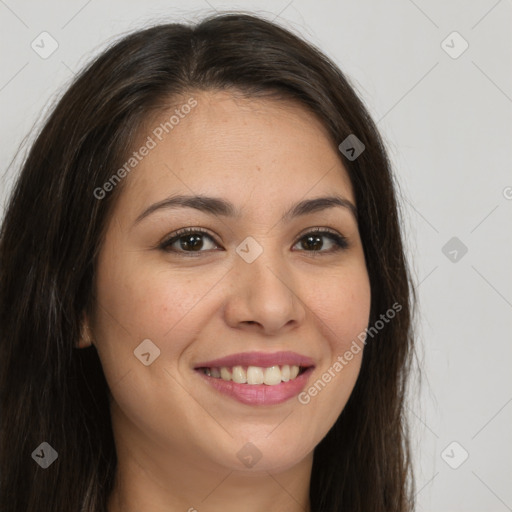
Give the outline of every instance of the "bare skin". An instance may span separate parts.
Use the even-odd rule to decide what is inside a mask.
[[[309,511],[309,488],[314,448],[329,431],[346,404],[359,374],[362,350],[306,405],[295,397],[277,405],[246,405],[216,390],[193,368],[196,363],[242,352],[293,351],[313,358],[315,367],[306,387],[320,378],[368,325],[371,291],[356,219],[348,207],[337,206],[282,220],[282,215],[300,200],[337,195],[355,205],[351,183],[332,142],[318,119],[297,104],[267,99],[245,99],[226,92],[199,92],[183,97],[177,106],[193,95],[198,105],[173,128],[125,179],[124,188],[111,218],[99,258],[95,286],[97,302],[94,317],[86,319],[112,394],[111,412],[118,459],[116,486],[110,498],[108,512],[240,511]],[[227,200],[241,213],[239,218],[212,214],[188,207],[157,209],[136,223],[136,219],[150,206],[176,194],[210,196]],[[165,249],[158,246],[178,230],[186,227],[205,229],[194,251],[183,237]],[[133,352],[147,338],[160,350],[160,355],[146,367]],[[263,252],[249,264],[235,250],[249,236],[256,240]],[[324,234],[311,234],[320,240],[308,243],[307,236],[315,228],[325,228],[346,238],[348,247],[337,250],[335,241]],[[236,454],[250,441],[262,457],[251,467],[245,466]],[[158,118],[150,119],[140,135],[141,144],[169,114],[161,111]]]

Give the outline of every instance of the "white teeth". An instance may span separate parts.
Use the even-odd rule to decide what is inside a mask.
[[[290,366],[288,365],[284,365],[281,369],[281,380],[284,382],[286,382],[290,380]]]
[[[263,369],[260,367],[253,366],[249,366],[247,370],[247,383],[249,384],[256,385],[263,384],[264,380],[264,376]]]
[[[231,380],[231,373],[228,368],[224,367],[221,367],[220,371],[220,375],[223,380],[227,380],[227,381]]]
[[[276,365],[269,367],[248,366],[246,371],[241,365],[230,368],[226,367],[214,368],[205,368],[204,373],[209,376],[215,378],[220,378],[226,381],[232,381],[239,384],[258,385],[264,384],[272,386],[294,379],[298,376],[300,369],[299,365],[286,365],[280,366]]]
[[[281,372],[279,368],[279,366],[271,366],[273,367],[266,368],[264,372],[264,384],[269,385],[275,385],[280,383],[282,379],[281,378]]]
[[[236,383],[246,383],[247,381],[247,376],[245,371],[243,367],[241,366],[234,366],[233,369],[232,376],[232,380]]]

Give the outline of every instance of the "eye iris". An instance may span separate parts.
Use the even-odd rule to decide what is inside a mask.
[[[201,249],[203,245],[202,235],[196,234],[190,234],[192,235],[187,235],[181,238],[180,241],[181,249],[186,250],[188,249],[195,250]]]
[[[308,248],[308,243],[309,244],[313,244],[313,246],[309,245],[309,248],[312,248],[313,250],[317,250],[321,249],[323,244],[322,239],[322,237],[317,235],[309,235],[304,239],[305,243],[303,245],[304,248]]]

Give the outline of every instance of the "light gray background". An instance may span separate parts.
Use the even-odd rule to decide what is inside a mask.
[[[352,79],[385,138],[400,185],[408,246],[420,301],[418,350],[423,374],[423,385],[408,405],[413,425],[419,511],[512,511],[512,379],[511,374],[512,262],[512,187],[511,158],[512,126],[511,25],[512,5],[510,0],[446,1],[407,0],[385,1],[255,1],[243,3],[214,1],[138,1],[120,0],[26,1],[0,0],[0,73],[1,143],[0,204],[4,204],[23,151],[10,166],[20,142],[34,135],[34,124],[40,122],[51,101],[58,97],[75,72],[122,32],[134,30],[156,20],[193,21],[215,10],[244,9],[266,16],[303,35],[327,53]],[[42,31],[48,31],[60,47],[45,60],[30,47]],[[450,57],[441,44],[455,30],[470,44],[467,50],[457,58]],[[469,249],[466,255],[452,253],[449,259],[441,250],[455,236]],[[462,41],[452,36],[444,43],[452,53],[461,49]],[[465,450],[470,457],[455,470],[462,459]]]

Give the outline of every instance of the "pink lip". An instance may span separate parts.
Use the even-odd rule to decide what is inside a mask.
[[[200,371],[196,371],[206,382],[212,386],[218,391],[235,399],[244,404],[251,405],[270,405],[282,403],[299,394],[305,387],[310,375],[313,371],[314,367],[309,367],[306,371],[294,379],[287,382],[283,382],[273,386],[263,384],[259,385],[238,384],[232,381],[226,381],[220,378],[213,378],[208,376]],[[208,366],[217,361],[213,361],[203,366]],[[224,363],[223,366],[229,366]]]
[[[203,368],[243,366],[250,366],[269,367],[275,365],[295,365],[305,367],[315,366],[312,358],[288,351],[282,351],[273,353],[253,352],[240,353],[209,361],[199,363],[194,365],[194,369]]]

